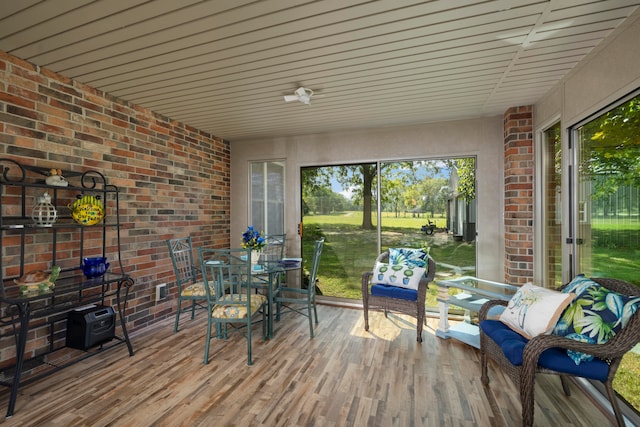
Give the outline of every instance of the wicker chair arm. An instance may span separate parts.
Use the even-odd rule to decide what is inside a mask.
[[[527,360],[536,364],[541,353],[546,350],[553,347],[581,352],[595,356],[604,360],[612,360],[616,358],[620,358],[638,343],[640,339],[640,314],[636,313],[625,327],[617,334],[605,343],[599,344],[584,343],[571,339],[554,335],[542,335],[532,338],[525,347],[523,355],[523,364]]]
[[[427,274],[425,278],[422,280],[424,280],[428,283],[433,282],[433,281],[435,277],[436,268],[436,264],[434,260],[431,256],[428,256],[427,266],[428,268]]]
[[[485,320],[487,319],[489,310],[493,307],[498,306],[503,306],[507,307],[508,301],[498,300],[490,300],[482,305],[478,313],[479,321]]]
[[[373,272],[369,271],[362,273],[362,292],[363,298],[367,298],[369,294],[370,282],[371,277],[373,274]]]

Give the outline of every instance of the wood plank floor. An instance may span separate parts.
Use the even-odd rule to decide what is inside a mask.
[[[309,339],[307,318],[290,314],[275,325],[276,335],[271,341],[262,341],[259,331],[254,337],[254,366],[246,366],[246,341],[239,333],[224,341],[212,340],[210,364],[203,365],[205,318],[201,312],[195,321],[185,320],[179,333],[173,333],[172,318],[131,336],[136,355],[129,357],[124,346],[79,363],[20,389],[14,417],[2,420],[5,426],[399,426],[515,426],[520,424],[520,406],[515,387],[507,378],[491,369],[491,390],[485,391],[479,379],[479,351],[454,340],[443,340],[435,337],[436,320],[429,319],[422,344],[416,343],[414,318],[391,314],[387,320],[381,313],[372,313],[370,333],[363,330],[362,310],[321,305],[319,309],[320,322],[315,339]],[[566,425],[607,426],[611,423],[576,386],[571,397],[564,396],[557,378],[538,376],[535,414],[536,426]],[[8,390],[0,392],[0,411],[6,412]]]

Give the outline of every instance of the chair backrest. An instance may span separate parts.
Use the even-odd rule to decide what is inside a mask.
[[[278,261],[284,257],[284,252],[286,240],[286,234],[272,234],[264,236],[265,240],[265,245],[262,250],[261,261],[272,262]]]
[[[196,283],[199,270],[194,262],[193,248],[191,237],[187,237],[171,239],[166,240],[173,265],[174,271],[176,278],[176,283],[179,289],[184,283]]]
[[[215,301],[218,305],[227,302],[239,303],[238,295],[246,295],[246,302],[250,306],[251,290],[250,284],[251,278],[251,269],[250,252],[250,248],[216,249],[198,248],[198,253],[200,265],[203,272],[203,279],[208,298]],[[210,294],[210,289],[215,289],[215,295]]]
[[[324,243],[325,240],[324,237],[315,241],[314,248],[314,252],[312,258],[312,262],[310,270],[308,290],[310,295],[315,294],[315,286],[317,275],[319,265]]]

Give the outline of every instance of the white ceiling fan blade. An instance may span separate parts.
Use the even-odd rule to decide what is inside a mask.
[[[287,102],[298,101],[299,99],[300,98],[296,95],[285,95],[284,97],[284,101]]]

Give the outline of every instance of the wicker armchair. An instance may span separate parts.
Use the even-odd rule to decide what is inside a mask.
[[[427,275],[420,280],[417,292],[414,299],[404,299],[381,296],[371,294],[371,280],[373,273],[371,271],[363,273],[362,278],[362,292],[364,313],[365,331],[369,330],[368,312],[370,308],[376,308],[384,310],[385,318],[390,310],[404,313],[416,317],[417,321],[417,341],[422,343],[422,332],[424,323],[426,291],[430,282],[434,279],[436,268],[435,261],[429,256]],[[377,257],[376,262],[387,263],[389,256],[389,251],[385,251]]]
[[[590,344],[554,335],[539,335],[526,342],[522,355],[522,365],[514,365],[505,356],[501,347],[483,331],[482,322],[488,319],[490,309],[498,305],[507,305],[507,301],[489,301],[482,306],[479,312],[481,353],[481,380],[484,385],[489,385],[487,362],[488,357],[495,361],[513,381],[519,389],[522,407],[522,424],[527,427],[533,425],[534,407],[535,375],[541,373],[559,375],[565,395],[570,396],[568,376],[576,376],[599,380],[604,384],[619,427],[625,425],[612,385],[614,376],[623,356],[640,341],[640,310],[633,315],[625,327],[605,344]],[[573,350],[595,356],[594,363],[599,363],[603,369],[600,378],[595,378],[591,367],[584,363],[572,367],[572,373],[548,368],[549,361],[561,354],[566,356],[566,350]],[[621,280],[605,278],[593,278],[592,280],[612,291],[629,296],[636,296],[640,294],[640,288]]]

